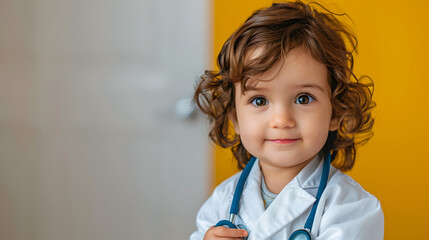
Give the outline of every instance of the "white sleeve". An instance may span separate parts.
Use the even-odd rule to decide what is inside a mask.
[[[202,240],[207,230],[218,222],[220,218],[219,213],[219,205],[221,201],[218,187],[209,198],[202,206],[198,212],[196,220],[197,231],[193,232],[190,237],[190,240]]]
[[[367,197],[356,201],[340,204],[332,207],[326,210],[322,217],[319,233],[317,240],[347,240],[351,239],[356,240],[365,240],[369,239],[374,240],[382,240],[384,233],[384,218],[380,203],[374,196],[369,196]]]

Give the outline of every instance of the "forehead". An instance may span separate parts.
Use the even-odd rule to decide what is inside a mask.
[[[304,48],[295,48],[291,50],[264,73],[253,76],[248,76],[244,83],[239,84],[244,87],[244,91],[271,85],[281,87],[280,85],[285,84],[289,87],[296,85],[317,85],[329,91],[328,76],[328,72],[326,66],[313,58],[310,52]],[[253,51],[249,52],[249,61],[259,57],[263,52],[263,48],[255,48]]]

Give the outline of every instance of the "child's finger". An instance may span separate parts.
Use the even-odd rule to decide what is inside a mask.
[[[239,237],[246,237],[248,234],[246,230],[242,229],[234,229],[221,226],[217,227],[216,226],[213,230],[214,235],[218,237],[234,237],[232,238]]]

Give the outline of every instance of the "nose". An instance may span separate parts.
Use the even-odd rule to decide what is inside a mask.
[[[295,121],[293,111],[291,107],[285,106],[279,106],[277,107],[272,109],[272,113],[270,121],[270,127],[273,128],[281,128],[279,129],[287,128],[291,128],[295,127],[296,122]]]

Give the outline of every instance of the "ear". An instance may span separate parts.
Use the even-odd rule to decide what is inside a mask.
[[[329,131],[334,131],[338,130],[339,126],[340,120],[339,118],[332,118],[330,122]]]
[[[236,134],[239,134],[239,125],[237,117],[237,114],[235,108],[228,114],[228,118],[229,118],[233,125],[234,130]]]

